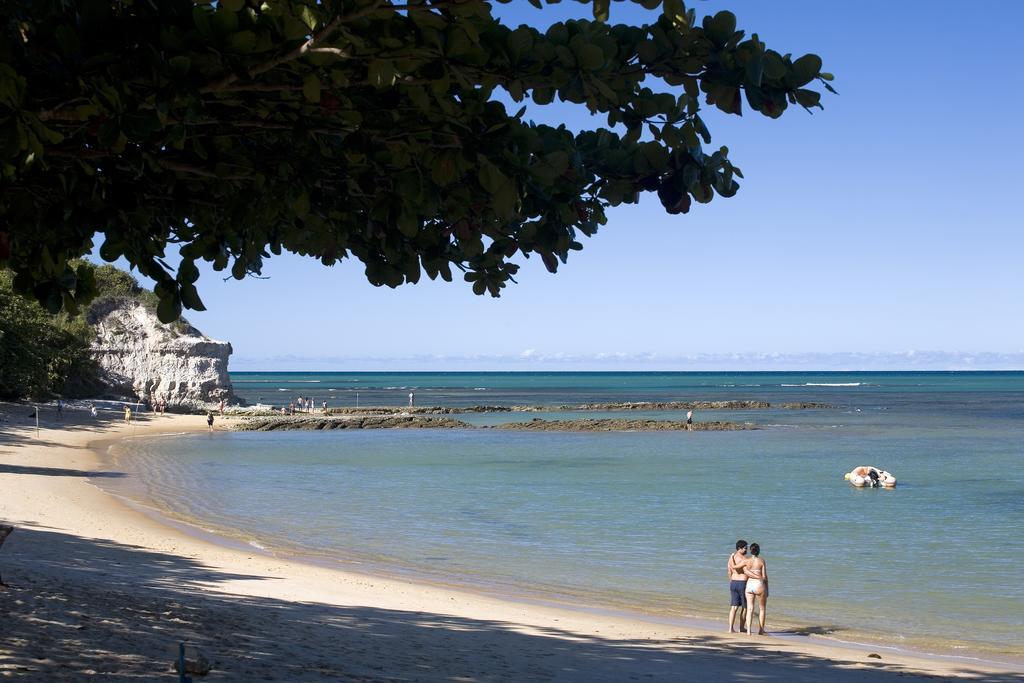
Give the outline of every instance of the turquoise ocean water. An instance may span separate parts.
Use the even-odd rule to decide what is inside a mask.
[[[146,497],[167,513],[257,546],[352,567],[451,583],[505,594],[677,617],[724,617],[728,602],[724,563],[737,537],[760,543],[771,574],[770,624],[930,651],[1024,655],[1024,584],[1013,570],[1024,550],[1024,373],[233,373],[237,393],[249,401],[280,404],[301,395],[336,406],[359,405],[402,405],[413,390],[418,405],[554,405],[593,402],[739,399],[826,402],[832,409],[698,412],[696,418],[755,422],[764,429],[739,432],[647,433],[538,433],[485,430],[399,430],[204,434],[123,442],[112,453]],[[860,464],[877,465],[897,474],[897,490],[858,490],[843,482],[843,473]],[[538,416],[530,413],[459,416],[479,425]],[[641,415],[677,419],[677,412]]]

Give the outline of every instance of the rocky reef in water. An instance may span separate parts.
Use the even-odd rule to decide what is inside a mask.
[[[244,419],[233,425],[233,429],[240,431],[316,430],[353,429],[435,428],[472,428],[470,424],[450,418],[437,418],[405,415],[332,416],[328,415],[282,415],[274,416],[255,417]]]
[[[579,411],[602,412],[714,410],[805,409],[834,409],[832,404],[812,402],[793,402],[774,404],[765,401],[743,400],[723,400],[719,401],[659,402],[629,402],[570,404],[551,406],[529,405],[498,406],[492,405],[480,405],[456,407],[435,406],[389,407],[336,407],[329,410],[330,415],[390,415],[401,414],[424,415],[444,415],[486,413],[547,412],[568,412]],[[268,414],[269,410],[252,408],[250,414]]]
[[[165,399],[171,408],[196,410],[223,400],[229,403],[237,403],[228,374],[228,360],[233,348],[229,343],[210,339],[187,323],[164,324],[159,321],[154,311],[142,301],[128,297],[117,297],[95,302],[88,312],[87,320],[97,333],[92,350],[99,369],[99,378],[107,393],[153,400]]]
[[[737,423],[718,421],[696,422],[688,424],[684,421],[641,419],[611,419],[605,418],[561,420],[545,420],[536,418],[527,422],[516,422],[497,425],[492,428],[517,431],[601,432],[610,431],[734,431],[760,429],[757,425],[748,423]]]
[[[712,421],[698,422],[688,425],[683,421],[640,419],[597,419],[545,420],[538,418],[525,422],[516,422],[490,426],[477,426],[452,418],[406,414],[350,416],[344,415],[273,415],[246,417],[231,426],[236,431],[331,430],[340,429],[450,428],[473,429],[497,429],[527,431],[597,432],[614,431],[731,431],[757,429],[753,424]]]

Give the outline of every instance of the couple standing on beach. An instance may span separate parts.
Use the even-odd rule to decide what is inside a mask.
[[[730,605],[728,632],[735,633],[734,624],[738,612],[740,617],[741,627],[745,617],[747,635],[751,634],[752,619],[756,599],[759,606],[759,635],[765,635],[766,605],[768,594],[768,578],[766,564],[760,557],[760,547],[756,542],[749,546],[750,557],[747,556],[748,550],[748,543],[743,539],[736,541],[735,552],[730,555],[727,566],[727,570],[730,582]]]

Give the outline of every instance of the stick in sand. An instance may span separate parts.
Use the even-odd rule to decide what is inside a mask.
[[[14,527],[9,525],[0,524],[0,547],[2,547],[4,542],[9,534],[13,532]],[[7,587],[7,584],[3,583],[1,575],[0,577],[0,587]]]

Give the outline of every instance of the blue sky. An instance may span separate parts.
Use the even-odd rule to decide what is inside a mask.
[[[724,144],[746,177],[738,196],[698,206],[685,216],[667,216],[655,198],[611,211],[609,223],[553,276],[536,259],[522,260],[519,279],[498,299],[475,297],[465,283],[426,282],[393,290],[371,287],[354,259],[332,268],[291,255],[271,258],[264,273],[270,279],[222,282],[220,274],[205,272],[199,284],[208,311],[186,315],[208,335],[233,342],[233,369],[453,369],[657,369],[778,367],[781,359],[839,367],[964,367],[965,357],[988,351],[986,366],[1024,368],[1024,240],[1017,204],[1023,191],[1022,154],[1019,31],[1024,24],[1024,2],[881,2],[711,0],[688,3],[701,15],[727,8],[737,13],[738,24],[781,52],[818,53],[841,95],[824,97],[825,111],[791,110],[780,120],[706,112],[715,147]],[[519,0],[497,9],[507,23],[543,26],[559,18],[588,15],[590,6],[569,2],[539,11]],[[527,116],[539,122],[565,122],[573,128],[594,125],[583,108],[533,107]],[[642,22],[654,15],[627,4],[613,3],[612,22]]]

